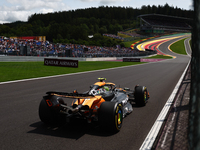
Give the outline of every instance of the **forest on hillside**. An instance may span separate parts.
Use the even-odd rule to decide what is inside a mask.
[[[144,14],[160,14],[174,16],[189,18],[193,17],[193,10],[185,10],[165,4],[164,6],[157,6],[153,5],[143,6],[141,8],[123,7],[115,7],[101,6],[97,8],[89,8],[73,10],[52,13],[44,14],[34,14],[28,17],[28,21],[26,22],[17,21],[12,23],[0,24],[0,35],[8,37],[15,36],[46,36],[47,40],[52,42],[54,41],[66,43],[75,43],[91,45],[93,44],[98,45],[103,45],[105,42],[105,38],[101,35],[105,33],[113,34],[117,34],[118,31],[122,31],[128,28],[139,28],[139,21],[137,17]],[[88,39],[88,35],[94,35],[93,39]],[[111,39],[110,42],[114,42]]]

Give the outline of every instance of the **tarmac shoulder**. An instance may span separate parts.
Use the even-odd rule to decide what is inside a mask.
[[[175,99],[173,106],[170,111],[165,125],[162,132],[157,144],[156,149],[157,150],[164,150],[162,149],[168,150],[172,150],[170,149],[177,150],[188,150],[188,129],[189,109],[190,93],[191,75],[191,71],[190,66],[180,86],[179,92],[178,93]]]

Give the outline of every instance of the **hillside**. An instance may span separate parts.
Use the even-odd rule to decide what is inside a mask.
[[[101,35],[105,33],[113,34],[117,34],[118,31],[124,30],[128,28],[139,28],[139,21],[136,17],[142,14],[148,14],[152,13],[168,15],[188,18],[192,17],[193,11],[191,10],[183,10],[179,8],[175,8],[166,4],[163,6],[143,6],[139,9],[140,8],[124,7],[111,7],[103,6],[96,8],[90,8],[74,10],[59,12],[44,14],[34,14],[29,17],[27,22],[20,22],[20,21],[12,23],[0,25],[0,35],[9,37],[12,36],[39,36],[43,35],[47,37],[47,40],[56,42],[73,43],[78,43],[90,45],[96,44],[99,45],[103,45],[105,42],[104,37]],[[94,35],[94,39],[89,39],[87,35]],[[109,41],[112,43],[114,41]]]

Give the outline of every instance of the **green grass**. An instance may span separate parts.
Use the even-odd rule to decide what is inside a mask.
[[[185,38],[181,40],[180,40],[177,42],[176,42],[170,46],[170,49],[174,52],[180,54],[187,55],[187,54],[185,50],[184,42],[186,38]]]
[[[141,40],[142,39],[137,39],[133,41],[123,42],[125,46],[125,47],[129,47],[134,43]]]
[[[50,66],[46,66],[45,67],[44,62],[0,62],[0,82],[11,81],[16,80],[33,78],[49,76],[65,74],[88,71],[95,70],[111,68],[125,66],[131,65],[142,64],[142,62],[116,62],[108,61],[110,62],[102,61],[94,61],[90,62],[86,61],[80,62],[79,61],[79,66],[78,68],[62,67]]]
[[[131,36],[124,34],[118,33],[118,36],[125,38],[131,37]]]
[[[170,59],[174,58],[170,56],[158,55],[154,55],[156,56],[148,57],[146,58],[148,59]]]

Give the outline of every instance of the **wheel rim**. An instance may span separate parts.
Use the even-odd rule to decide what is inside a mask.
[[[122,114],[121,110],[119,110],[117,116],[117,120],[119,126],[122,122]]]
[[[144,95],[144,101],[146,101],[147,97],[147,92],[145,90]]]

